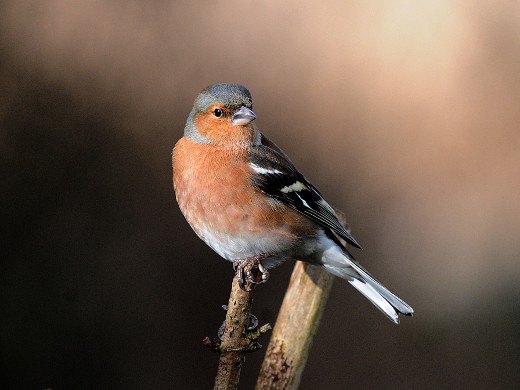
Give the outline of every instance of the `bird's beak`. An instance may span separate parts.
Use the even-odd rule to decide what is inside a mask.
[[[234,125],[246,125],[248,124],[255,119],[256,119],[256,116],[253,111],[249,109],[244,106],[241,106],[241,107],[237,112],[233,114],[232,119],[233,126]]]

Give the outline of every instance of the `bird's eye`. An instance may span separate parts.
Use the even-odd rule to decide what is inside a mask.
[[[223,111],[221,109],[217,108],[213,111],[214,116],[218,118],[222,117],[223,113]]]

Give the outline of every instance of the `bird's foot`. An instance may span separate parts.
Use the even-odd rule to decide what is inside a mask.
[[[249,313],[249,317],[246,328],[247,331],[255,331],[258,326],[259,322],[257,317],[251,313]],[[222,341],[222,337],[225,329],[226,322],[224,319],[224,321],[219,329],[217,334],[220,341]],[[227,311],[227,305],[222,305],[222,308]]]
[[[244,273],[249,282],[253,284],[261,284],[266,282],[269,277],[269,273],[266,268],[262,265],[261,261],[265,259],[271,255],[268,254],[263,254],[251,257],[234,261],[233,264],[234,269],[238,272],[238,282],[241,289],[245,290],[245,280]]]

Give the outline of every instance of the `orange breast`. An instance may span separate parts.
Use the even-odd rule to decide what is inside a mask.
[[[252,185],[250,179],[253,172],[247,161],[247,149],[227,149],[220,146],[208,144],[200,144],[188,139],[182,138],[175,147],[173,157],[174,186],[178,203],[187,220],[198,235],[204,239],[204,229],[210,229],[218,234],[224,234],[232,236],[249,237],[253,239],[268,235],[274,240],[296,240],[299,236],[310,233],[313,223],[278,201],[268,199]]]

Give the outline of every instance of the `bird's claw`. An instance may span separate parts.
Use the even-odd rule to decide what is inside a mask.
[[[259,255],[234,261],[233,264],[234,269],[237,271],[238,282],[241,289],[245,291],[245,280],[244,273],[250,283],[255,284],[261,284],[266,282],[269,277],[269,273],[266,268],[262,265],[261,261],[270,256],[268,254]]]

